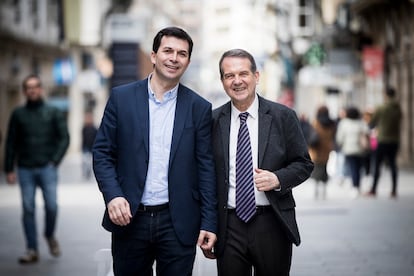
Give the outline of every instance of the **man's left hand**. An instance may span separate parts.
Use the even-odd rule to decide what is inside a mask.
[[[202,230],[200,230],[200,233],[198,239],[197,245],[200,246],[205,257],[211,259],[215,259],[216,257],[213,251],[213,247],[217,239],[216,234],[208,231]]]

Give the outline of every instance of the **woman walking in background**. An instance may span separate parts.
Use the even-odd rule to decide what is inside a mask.
[[[336,135],[336,141],[342,152],[345,156],[345,165],[349,167],[353,185],[352,196],[355,197],[359,196],[360,192],[360,173],[364,154],[366,150],[364,145],[363,140],[369,133],[368,127],[361,118],[360,111],[355,107],[349,107],[346,111],[346,117],[340,121]]]
[[[327,169],[327,165],[330,153],[334,149],[335,131],[335,122],[330,118],[329,114],[329,110],[326,106],[322,106],[317,109],[316,117],[312,124],[314,132],[311,136],[309,146],[309,153],[314,164],[314,169],[312,173],[311,178],[315,180],[315,199],[321,198],[324,199],[326,198],[326,186],[328,179]],[[320,187],[322,189],[322,193],[320,195],[319,191]]]

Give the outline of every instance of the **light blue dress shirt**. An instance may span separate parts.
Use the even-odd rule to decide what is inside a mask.
[[[168,175],[170,155],[172,137],[175,114],[178,89],[178,84],[172,89],[164,94],[163,100],[159,101],[151,89],[150,82],[151,75],[148,79],[149,115],[150,124],[149,125],[150,130],[149,137],[149,160],[147,176],[144,191],[141,202],[144,205],[150,205],[150,206],[163,204],[169,202],[168,189]]]

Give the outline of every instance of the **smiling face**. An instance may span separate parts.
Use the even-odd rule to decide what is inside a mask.
[[[151,61],[154,66],[154,77],[158,78],[162,81],[177,84],[184,73],[188,66],[190,62],[189,44],[186,40],[177,38],[172,36],[162,36],[161,43],[159,49],[155,52],[151,52]]]
[[[222,79],[221,79],[223,87],[227,94],[231,99],[236,108],[240,111],[245,111],[253,103],[255,95],[256,85],[259,80],[259,72],[251,72],[251,64],[248,58],[240,57],[226,57],[222,60],[221,67],[222,75]]]

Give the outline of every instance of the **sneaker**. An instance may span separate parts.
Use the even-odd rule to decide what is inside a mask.
[[[46,238],[49,249],[50,254],[55,257],[59,257],[61,254],[61,253],[60,249],[59,244],[55,238],[53,237],[49,238]]]
[[[20,257],[19,256],[18,262],[21,264],[32,264],[38,262],[39,257],[37,251],[36,251],[33,249],[28,249],[24,255]]]

